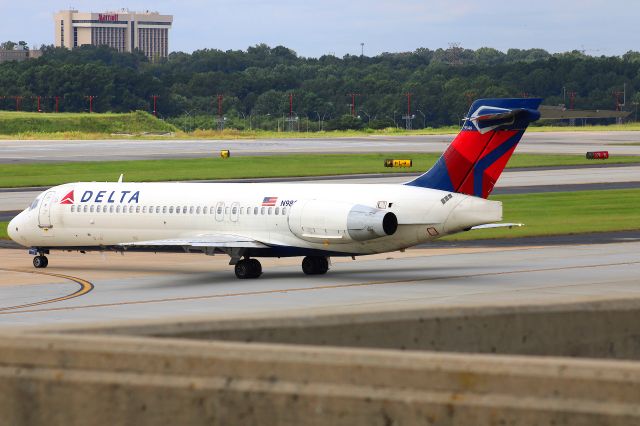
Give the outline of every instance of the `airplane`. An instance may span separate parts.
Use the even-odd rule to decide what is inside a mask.
[[[261,257],[302,257],[302,271],[308,275],[321,275],[328,271],[330,257],[352,257],[400,250],[431,241],[443,236],[478,228],[515,225],[497,223],[502,220],[502,203],[487,199],[529,124],[539,119],[540,98],[477,99],[471,106],[460,132],[435,164],[425,173],[404,184],[235,183],[140,183],[118,182],[81,182],[65,184],[46,190],[9,223],[8,232],[11,239],[30,250],[35,268],[47,268],[49,251],[180,252],[229,255],[238,279],[258,278],[262,274]]]

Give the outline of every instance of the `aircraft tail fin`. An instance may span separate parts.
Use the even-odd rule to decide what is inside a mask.
[[[529,124],[541,118],[538,109],[542,99],[537,98],[481,99],[474,102],[471,107],[460,132],[441,157],[429,171],[409,182],[405,185],[436,189],[467,194],[484,198],[488,197]]]

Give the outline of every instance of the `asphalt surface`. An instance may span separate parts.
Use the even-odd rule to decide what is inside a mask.
[[[0,163],[49,162],[127,160],[184,158],[199,158],[219,155],[220,150],[229,149],[233,155],[281,155],[305,153],[427,152],[441,153],[456,135],[425,135],[423,136],[376,136],[345,138],[233,140],[133,140],[65,141],[0,141]],[[572,154],[584,154],[588,151],[607,149],[611,155],[640,155],[640,145],[627,145],[640,143],[640,132],[581,132],[562,132],[526,133],[518,147],[519,153]]]
[[[593,244],[445,249],[434,248],[409,250],[405,253],[391,253],[373,258],[363,257],[356,260],[334,261],[328,275],[305,277],[296,261],[282,259],[263,263],[265,272],[259,280],[236,280],[226,258],[197,255],[136,255],[58,253],[50,255],[50,264],[45,273],[64,274],[67,278],[40,276],[35,278],[52,281],[17,284],[18,280],[31,279],[30,258],[24,252],[4,250],[0,259],[0,326],[11,326],[68,323],[90,323],[113,320],[182,318],[193,315],[240,317],[273,313],[278,315],[299,312],[324,312],[338,309],[350,311],[398,308],[427,308],[433,306],[457,306],[538,303],[548,304],[640,296],[640,243],[637,233],[632,237],[617,236],[617,241]]]

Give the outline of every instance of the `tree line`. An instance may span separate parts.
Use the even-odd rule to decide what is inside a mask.
[[[60,111],[76,112],[88,111],[90,95],[93,110],[99,112],[153,111],[155,95],[158,115],[185,128],[216,126],[220,95],[222,113],[233,128],[283,126],[291,111],[301,120],[294,125],[311,121],[314,129],[404,126],[402,118],[410,107],[414,128],[458,124],[474,98],[534,96],[544,97],[547,105],[569,104],[571,98],[576,109],[615,109],[615,93],[626,87],[627,98],[626,109],[633,110],[640,99],[640,52],[631,51],[621,56],[591,56],[579,51],[552,54],[542,49],[509,49],[506,53],[492,48],[467,49],[457,46],[434,50],[421,48],[412,52],[384,53],[373,57],[348,55],[341,58],[330,55],[314,58],[302,57],[284,46],[270,47],[262,43],[244,51],[207,49],[191,53],[175,52],[159,63],[150,63],[141,52],[119,53],[107,47],[83,46],[73,50],[43,46],[43,57],[21,62],[0,63],[0,109],[34,111],[39,97],[41,111],[54,111],[56,101]]]

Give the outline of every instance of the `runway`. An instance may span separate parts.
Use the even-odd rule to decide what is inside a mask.
[[[91,161],[139,160],[145,159],[198,158],[218,155],[221,149],[230,149],[233,155],[281,155],[307,153],[428,152],[441,153],[456,135],[394,136],[376,136],[345,138],[275,139],[245,140],[107,140],[31,141],[27,140],[13,141],[0,141],[0,163]],[[640,155],[640,132],[627,131],[613,132],[577,132],[529,132],[524,135],[517,150],[521,153],[556,154],[584,154],[588,151],[606,149],[613,155]]]
[[[260,279],[241,281],[235,278],[226,256],[207,257],[202,255],[97,254],[53,253],[50,257],[50,267],[43,272],[57,276],[35,274],[30,266],[31,258],[20,250],[3,250],[0,259],[0,326],[13,326],[96,322],[135,319],[164,319],[197,315],[228,317],[244,317],[269,313],[322,312],[427,307],[538,303],[558,303],[640,296],[640,236],[633,232],[630,237],[620,236],[606,244],[544,245],[543,241],[535,245],[505,247],[488,245],[476,247],[444,248],[421,248],[352,260],[334,259],[331,269],[326,276],[308,277],[300,272],[299,259],[264,260],[264,274]]]

